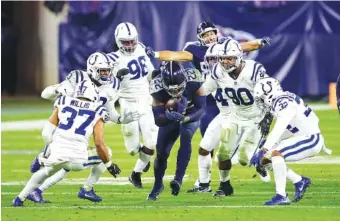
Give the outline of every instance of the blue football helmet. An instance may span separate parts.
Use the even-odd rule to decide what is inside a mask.
[[[203,45],[208,46],[208,47],[217,42],[218,38],[217,34],[218,30],[215,25],[212,22],[206,21],[202,22],[201,22],[197,28],[197,37],[201,43]],[[205,34],[210,31],[214,31],[212,33],[208,34],[206,35],[208,36],[202,36]]]
[[[181,97],[185,89],[187,80],[186,79],[185,72],[183,66],[177,62],[173,61],[167,61],[162,63],[160,67],[160,72],[163,85],[164,88],[169,95],[173,97]]]

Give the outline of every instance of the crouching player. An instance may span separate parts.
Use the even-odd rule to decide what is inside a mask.
[[[48,122],[45,126],[42,132],[42,136],[45,142],[50,148],[51,154],[43,161],[44,167],[34,173],[24,188],[16,198],[12,202],[13,206],[23,206],[23,202],[32,191],[43,183],[46,179],[62,169],[69,171],[79,171],[85,169],[84,165],[88,159],[88,153],[87,149],[90,136],[93,134],[94,141],[98,155],[105,165],[108,171],[115,177],[120,173],[119,167],[110,161],[109,153],[104,143],[104,123],[110,119],[109,114],[105,107],[98,103],[98,89],[89,79],[81,82],[77,85],[74,97],[62,96],[57,99],[54,104],[55,108]]]
[[[170,183],[173,195],[178,196],[183,178],[191,156],[191,141],[193,136],[199,125],[199,120],[204,113],[205,103],[205,97],[203,94],[202,84],[199,71],[192,69],[188,69],[184,70],[182,66],[177,62],[169,61],[171,62],[163,62],[160,68],[159,73],[150,83],[150,92],[153,98],[153,111],[156,125],[160,126],[156,145],[157,155],[154,164],[154,172],[155,180],[153,188],[147,199],[150,200],[157,200],[158,196],[164,188],[163,183],[163,178],[167,165],[167,160],[171,150],[178,137],[180,137],[180,145],[177,156],[177,165],[175,177]]]
[[[301,200],[306,190],[312,184],[310,179],[299,175],[287,167],[286,162],[297,161],[317,155],[324,148],[324,139],[320,132],[319,124],[319,119],[311,109],[305,104],[301,98],[294,94],[287,91],[283,91],[278,81],[273,78],[264,78],[257,82],[254,91],[256,101],[259,106],[266,110],[270,111],[276,119],[275,126],[269,135],[263,147],[251,160],[251,164],[260,165],[271,166],[274,174],[276,189],[276,195],[270,200],[264,203],[264,205],[286,205],[291,203],[286,192],[286,182],[287,178],[293,182],[295,186],[295,195],[293,201],[297,202]]]

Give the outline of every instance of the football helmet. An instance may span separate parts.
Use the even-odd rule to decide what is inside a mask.
[[[185,89],[187,80],[186,79],[184,68],[183,69],[182,65],[177,62],[173,61],[167,61],[162,63],[160,67],[160,72],[163,85],[164,88],[169,95],[173,97],[181,97]]]
[[[228,73],[229,73],[236,69],[241,63],[243,59],[243,51],[240,44],[235,40],[229,39],[222,43],[220,48],[219,49],[218,58],[219,56],[219,63],[221,64],[222,70]]]
[[[217,42],[218,38],[217,34],[218,30],[215,25],[211,22],[207,21],[204,21],[199,24],[197,28],[197,37],[201,44],[206,46],[208,47]],[[208,31],[213,31],[212,33],[208,34],[205,33],[210,32]],[[207,35],[205,36],[204,36],[205,34]]]
[[[124,54],[127,55],[132,55],[137,47],[138,41],[138,34],[136,29],[134,25],[128,22],[123,22],[118,25],[115,30],[115,40],[119,50]]]
[[[208,48],[204,57],[204,62],[208,65],[210,70],[212,69],[213,65],[217,63],[218,61],[218,55],[221,45],[222,44],[215,43]]]
[[[269,109],[273,103],[274,100],[281,94],[282,94],[283,90],[278,80],[274,78],[268,77],[269,78],[264,78],[259,80],[256,84],[254,88],[254,95],[255,101],[258,106],[263,109]]]
[[[96,81],[101,85],[109,83],[111,79],[112,75],[112,70],[113,66],[111,65],[111,61],[107,55],[103,53],[99,52],[95,52],[88,57],[87,62],[87,73]]]
[[[92,81],[88,80],[84,80],[84,81],[79,82],[76,87],[76,89],[74,95],[75,98],[85,98],[93,102],[97,102],[99,99],[99,91],[97,87]]]

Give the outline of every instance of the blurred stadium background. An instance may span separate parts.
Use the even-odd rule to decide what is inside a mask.
[[[2,141],[2,220],[91,220],[100,218],[106,220],[152,220],[156,219],[183,220],[274,220],[287,220],[287,212],[291,215],[290,220],[339,220],[340,214],[340,181],[338,137],[340,133],[337,111],[329,110],[328,99],[334,99],[334,88],[330,87],[330,83],[335,82],[340,71],[340,2],[241,1],[235,2],[107,2],[96,1],[78,2],[65,1],[8,2],[1,1],[2,33],[1,49]],[[109,124],[106,133],[107,142],[114,150],[115,158],[123,170],[120,180],[113,180],[106,173],[96,189],[105,201],[98,205],[78,200],[76,194],[83,181],[88,175],[88,171],[69,175],[65,182],[52,188],[46,195],[54,202],[50,205],[36,205],[27,201],[25,205],[29,208],[37,208],[42,210],[17,210],[9,207],[11,201],[30,176],[28,169],[31,159],[42,149],[43,143],[40,136],[42,125],[51,112],[51,102],[40,100],[40,92],[47,86],[62,81],[72,69],[86,69],[86,58],[95,51],[111,52],[110,46],[114,40],[114,29],[121,21],[133,22],[139,33],[139,41],[157,50],[182,50],[186,41],[196,41],[196,27],[203,20],[213,21],[219,28],[220,34],[226,36],[230,35],[240,41],[247,41],[266,36],[272,36],[273,40],[270,46],[246,55],[249,59],[254,59],[264,64],[269,74],[279,79],[282,83],[284,88],[298,94],[321,109],[317,113],[320,118],[320,124],[328,147],[334,150],[331,159],[323,156],[313,163],[291,165],[294,169],[313,178],[316,183],[308,196],[299,205],[275,210],[261,207],[262,202],[272,197],[275,183],[263,184],[257,179],[250,179],[254,170],[237,166],[233,173],[234,185],[238,190],[236,196],[230,199],[214,200],[209,194],[189,196],[182,192],[178,198],[172,197],[167,189],[159,202],[146,203],[145,198],[150,188],[153,175],[152,169],[145,176],[146,187],[142,191],[134,189],[130,185],[112,186],[112,184],[126,184],[127,178],[135,160],[126,154],[119,126]],[[194,148],[192,158],[183,190],[190,188],[197,176],[197,152]],[[175,154],[171,155],[167,175],[174,173]],[[213,169],[213,186],[216,190],[218,183],[217,169]],[[193,143],[197,148],[201,135],[196,134]],[[292,195],[293,187],[287,187]]]

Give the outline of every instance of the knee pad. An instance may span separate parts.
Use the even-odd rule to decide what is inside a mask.
[[[220,136],[220,141],[224,143],[228,143],[231,131],[229,128],[222,128]]]

